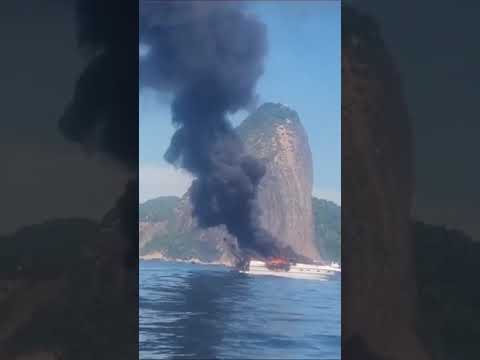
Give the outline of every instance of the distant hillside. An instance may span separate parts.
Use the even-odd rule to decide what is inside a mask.
[[[327,200],[318,199],[314,197],[312,199],[312,205],[314,221],[315,239],[316,245],[324,259],[339,262],[341,261],[341,208],[336,204]]]
[[[199,240],[199,231],[185,232],[176,231],[179,227],[178,220],[175,216],[175,209],[180,203],[181,199],[174,197],[160,197],[148,201],[140,205],[140,237],[142,242],[148,235],[152,237],[141,250],[141,256],[158,251],[168,257],[182,259],[197,258],[204,261],[212,261],[221,257],[221,249],[216,248],[212,242]],[[333,202],[312,197],[312,201],[315,232],[315,244],[325,260],[340,261],[341,248],[341,208]],[[146,234],[149,230],[152,234]]]
[[[441,354],[446,354],[445,359],[474,359],[480,352],[480,329],[474,320],[478,317],[480,300],[480,289],[477,285],[480,271],[480,242],[475,242],[460,231],[416,222],[414,226],[416,276],[419,293],[421,321],[420,328],[430,346],[434,351],[434,359]]]
[[[199,229],[187,227],[186,232],[178,213],[178,209],[183,207],[184,200],[177,197],[169,196],[163,196],[141,203],[139,209],[140,255],[144,255],[157,252],[161,252],[165,257],[176,259],[188,259],[195,258],[205,261],[213,261],[219,258],[220,254],[213,241],[207,241],[203,237]]]
[[[173,209],[180,203],[180,198],[173,196],[165,196],[149,200],[141,204],[139,208],[139,220],[146,222],[156,222],[166,220],[173,215]]]

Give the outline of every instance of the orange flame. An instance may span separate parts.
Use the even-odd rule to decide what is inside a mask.
[[[282,265],[287,264],[290,262],[286,259],[281,257],[274,257],[269,259],[268,263],[272,265]]]

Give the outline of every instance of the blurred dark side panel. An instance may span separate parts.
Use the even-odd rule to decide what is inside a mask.
[[[480,224],[478,220],[480,203],[478,155],[479,151],[478,92],[480,49],[475,31],[480,5],[473,1],[457,2],[447,1],[410,3],[364,0],[343,2],[342,17],[342,239],[342,359],[474,359],[480,357],[479,331],[480,293],[476,278],[480,268]]]
[[[1,97],[0,122],[2,176],[0,182],[1,205],[0,228],[0,359],[134,359],[138,357],[138,229],[138,4],[130,1],[62,0],[32,1],[34,0],[2,2],[0,6],[0,93]]]

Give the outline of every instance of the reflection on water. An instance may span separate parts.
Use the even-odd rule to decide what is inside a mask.
[[[229,271],[221,267],[166,263],[162,262],[142,262],[140,268],[140,359],[187,358],[196,359],[237,358],[295,358],[340,359],[340,285],[338,281],[322,282],[263,277],[253,277]]]
[[[200,358],[217,358],[216,348],[220,345],[224,334],[224,330],[233,298],[239,301],[245,301],[247,288],[246,279],[240,277],[233,273],[220,271],[199,272],[183,271],[170,273],[166,275],[156,272],[155,268],[146,270],[150,274],[143,274],[145,280],[142,284],[142,292],[140,301],[141,333],[142,352],[147,359],[149,355],[169,354]]]

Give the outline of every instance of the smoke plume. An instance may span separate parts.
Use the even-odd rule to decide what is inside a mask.
[[[118,0],[113,5],[111,1],[89,0],[75,0],[76,11],[77,43],[88,59],[88,63],[76,82],[73,97],[59,120],[59,129],[66,139],[80,144],[89,151],[105,154],[124,166],[125,173],[132,176],[117,204],[107,218],[114,214],[119,218],[121,230],[128,242],[127,258],[128,264],[135,268],[138,260],[138,226],[137,222],[138,204],[138,180],[135,176],[138,164],[138,78],[136,70],[138,66],[138,51],[137,24],[130,21],[132,12],[138,9],[137,5],[128,0]]]
[[[257,187],[266,170],[263,163],[246,154],[242,143],[227,118],[228,114],[248,107],[255,99],[255,86],[263,71],[264,58],[267,52],[266,27],[254,17],[246,12],[242,4],[226,2],[186,1],[150,1],[144,0],[141,4],[140,42],[151,49],[141,61],[140,70],[141,85],[173,93],[172,120],[177,129],[164,158],[171,163],[183,167],[196,177],[191,189],[193,213],[202,228],[224,224],[230,233],[236,237],[240,248],[264,256],[280,255],[280,250],[271,235],[260,226],[260,212],[256,199]]]
[[[132,169],[136,169],[138,162],[138,100],[138,86],[136,70],[138,66],[138,53],[137,24],[128,21],[132,6],[131,2],[124,0],[115,1],[115,12],[110,1],[86,0],[76,0],[77,44],[90,60],[86,67],[77,80],[74,95],[59,122],[60,131],[67,139],[81,144],[90,151],[103,153]]]

